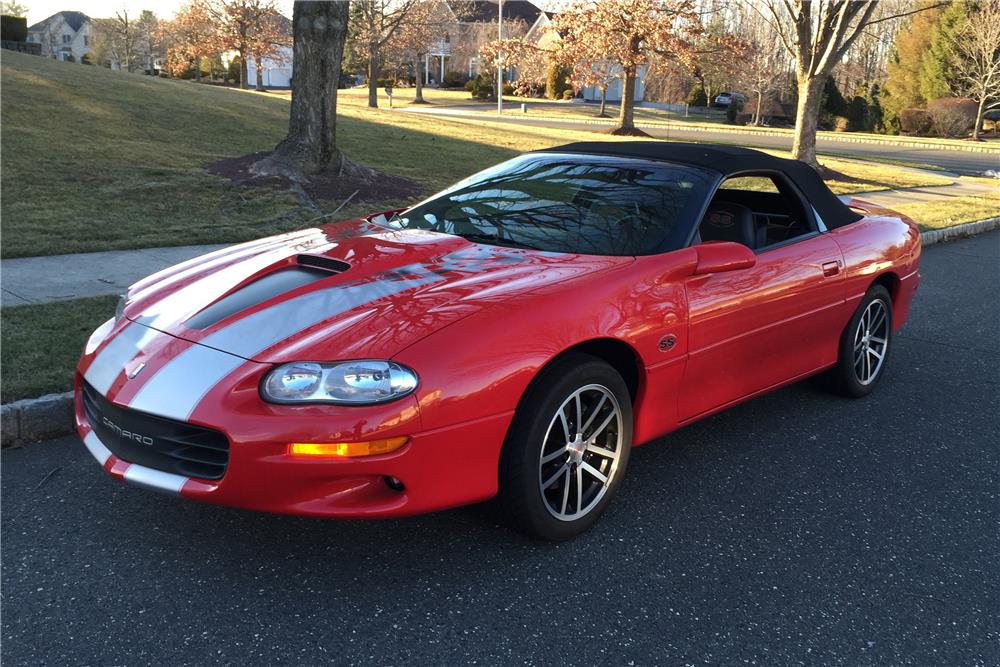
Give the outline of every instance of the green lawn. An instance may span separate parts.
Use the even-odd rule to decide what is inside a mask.
[[[22,398],[34,397],[49,393],[66,391],[71,388],[74,368],[90,333],[114,313],[118,296],[106,296],[45,304],[8,307],[2,308],[2,326],[0,330],[0,364],[2,368],[0,398],[5,403]]]
[[[898,205],[892,208],[915,220],[923,231],[949,227],[964,223],[982,220],[1000,216],[1000,198],[984,195],[980,196],[972,195],[955,197],[929,202]]]
[[[287,128],[288,94],[250,92],[121,73],[10,52],[4,56],[2,122],[2,257],[188,244],[243,241],[294,228],[313,217],[290,192],[238,186],[205,173],[202,167],[220,158],[271,149]],[[364,89],[342,90],[337,140],[348,156],[375,168],[421,182],[428,194],[477,170],[521,152],[576,140],[617,139],[590,132],[487,125],[468,119],[448,120],[367,107]],[[948,182],[933,174],[916,177],[877,165],[840,162],[830,165],[861,181],[833,184],[838,193]],[[343,217],[406,203],[388,201],[351,204],[340,212]],[[427,90],[426,97],[434,103],[458,103],[466,92]],[[397,101],[412,99],[412,90],[400,90]],[[320,202],[329,211],[340,202]]]
[[[2,257],[248,240],[296,227],[316,214],[302,209],[296,197],[288,192],[238,186],[204,172],[204,166],[219,159],[273,148],[287,127],[288,94],[262,94],[114,72],[5,51],[3,69],[1,208]],[[364,90],[349,90],[341,96],[337,141],[350,157],[380,170],[419,181],[428,194],[473,172],[522,152],[577,140],[624,140],[596,133],[484,124],[474,119],[446,119],[365,107]],[[39,305],[2,308],[0,334],[3,402],[70,388],[73,368],[88,334],[114,311],[115,296]],[[946,177],[874,164],[830,159],[823,162],[856,180],[830,184],[839,193],[950,183]],[[918,205],[908,214],[930,227],[1000,214],[988,198],[953,198],[939,206]],[[343,217],[406,203],[392,200],[349,205],[341,211]],[[465,93],[427,90],[431,102],[458,104]],[[397,102],[409,99],[413,91],[400,91]],[[341,202],[320,202],[329,211]]]

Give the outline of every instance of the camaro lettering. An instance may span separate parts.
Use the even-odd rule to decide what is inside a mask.
[[[141,444],[149,446],[153,446],[153,440],[151,437],[132,432],[122,428],[106,417],[102,417],[103,424],[111,429],[120,437],[127,440],[133,440]]]

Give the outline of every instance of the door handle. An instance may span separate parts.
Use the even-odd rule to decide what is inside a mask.
[[[822,264],[823,274],[826,277],[830,277],[834,276],[838,274],[841,266],[839,261],[834,261],[830,262],[826,262]]]

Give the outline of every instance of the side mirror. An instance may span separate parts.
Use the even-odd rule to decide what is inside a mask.
[[[693,246],[697,254],[697,262],[693,275],[703,275],[712,273],[725,272],[750,268],[756,264],[756,255],[747,246],[730,241],[704,243]]]

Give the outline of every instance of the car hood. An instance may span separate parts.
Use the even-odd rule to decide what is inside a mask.
[[[543,287],[604,271],[634,260],[630,257],[607,257],[545,252],[472,243],[460,237],[419,230],[390,230],[364,219],[274,237],[233,247],[195,259],[149,277],[131,287],[123,314],[130,320],[179,338],[252,360],[275,363],[298,360],[330,360],[354,358],[390,358],[418,340],[492,304]]]

